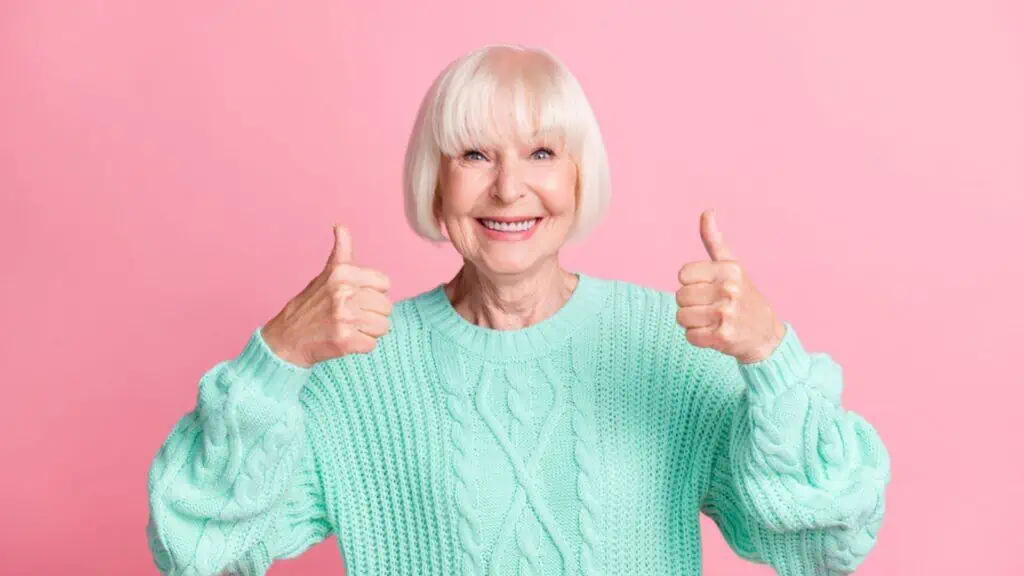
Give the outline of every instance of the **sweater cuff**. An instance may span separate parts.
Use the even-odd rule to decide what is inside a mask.
[[[238,378],[255,383],[266,396],[281,400],[297,399],[300,391],[308,380],[311,369],[293,364],[277,356],[262,337],[262,325],[252,332],[247,344],[239,355],[231,361],[232,371]]]
[[[812,358],[804,348],[792,326],[787,322],[783,322],[786,328],[784,337],[769,357],[754,363],[738,363],[740,371],[752,394],[775,396],[791,386],[804,382],[808,377],[812,362]]]

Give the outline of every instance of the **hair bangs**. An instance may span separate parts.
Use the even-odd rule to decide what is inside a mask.
[[[443,87],[433,128],[435,141],[443,154],[453,158],[471,149],[492,149],[511,138],[522,144],[544,144],[566,149],[576,158],[587,125],[575,115],[570,86],[559,76],[557,66],[545,58],[545,65],[533,68],[521,67],[508,72],[497,69],[482,57],[476,66],[468,66],[461,75],[456,71]]]

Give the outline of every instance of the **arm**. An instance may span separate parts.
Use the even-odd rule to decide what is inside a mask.
[[[863,418],[840,405],[842,381],[841,367],[825,353],[807,354],[792,327],[787,323],[784,339],[767,359],[745,365],[726,355],[717,355],[711,383],[717,394],[717,442],[711,458],[712,470],[701,509],[718,525],[731,548],[744,558],[768,564],[784,575],[851,573],[873,548],[884,512],[884,492],[890,477],[889,454],[873,427]]]
[[[331,533],[305,422],[306,415],[299,396],[312,371],[277,358],[262,337],[261,328],[254,331],[243,351],[235,359],[218,363],[200,378],[197,407],[179,420],[153,459],[148,475],[149,516],[147,535],[151,553],[161,574],[201,576],[231,573],[263,575],[274,558],[294,557]]]

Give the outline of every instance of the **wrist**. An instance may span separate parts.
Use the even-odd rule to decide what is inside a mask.
[[[769,358],[784,340],[786,333],[786,326],[782,321],[776,320],[773,326],[773,332],[770,338],[763,344],[757,348],[755,352],[749,354],[737,356],[737,359],[744,364],[751,364],[759,362]]]
[[[253,331],[247,344],[242,351],[231,363],[235,380],[255,386],[269,397],[280,399],[295,399],[310,375],[310,370],[306,367],[295,363],[278,355],[263,336],[263,326]]]
[[[753,397],[774,397],[791,387],[804,382],[808,376],[813,360],[802,344],[794,328],[787,324],[783,340],[769,356],[758,362],[743,364],[739,364],[739,371],[743,376]]]
[[[261,327],[260,333],[263,340],[269,349],[278,359],[303,369],[307,369],[311,367],[313,363],[309,361],[291,345],[280,329],[279,324],[274,321],[278,318],[276,317]]]

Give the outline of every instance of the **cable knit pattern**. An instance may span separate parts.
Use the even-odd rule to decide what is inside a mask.
[[[157,454],[148,478],[151,510],[147,533],[156,564],[163,572],[190,575],[216,574],[229,567],[237,568],[242,557],[260,544],[258,536],[270,519],[301,524],[309,539],[322,539],[316,528],[325,526],[316,506],[301,498],[300,487],[310,482],[300,464],[308,457],[298,394],[305,381],[307,372],[277,359],[259,340],[255,332],[243,353],[235,361],[219,363],[201,378],[196,409],[181,419]],[[287,545],[290,539],[282,538],[276,544]]]
[[[473,473],[473,456],[470,452],[470,444],[467,431],[470,412],[472,408],[469,394],[462,388],[469,381],[457,355],[443,350],[439,340],[435,340],[435,358],[439,359],[442,366],[442,375],[441,382],[445,389],[451,430],[450,436],[454,451],[452,461],[453,465],[455,502],[458,515],[458,532],[463,556],[462,561],[462,576],[474,576],[483,573],[482,549],[479,540],[479,530],[474,493],[475,485],[472,479]]]
[[[275,560],[294,557],[333,534],[350,575],[405,574],[529,576],[700,574],[700,511],[712,519],[740,557],[767,564],[784,576],[852,573],[874,547],[880,529],[890,471],[888,453],[871,424],[841,406],[842,370],[826,353],[806,353],[791,324],[772,356],[752,365],[688,343],[676,322],[674,294],[582,275],[572,297],[556,314],[524,330],[498,331],[471,325],[454,310],[440,286],[394,305],[391,330],[371,353],[330,360],[304,370],[275,356],[256,328],[238,357],[215,364],[199,380],[196,407],[176,423],[151,463],[148,479],[150,515],[145,534],[160,573],[178,575],[265,574]]]
[[[512,418],[509,435],[511,444],[519,450],[524,450],[532,430],[532,421],[530,403],[530,388],[525,373],[525,367],[520,363],[508,363],[505,375],[510,386],[507,396],[508,408]],[[519,566],[519,576],[528,576],[539,573],[539,563],[540,527],[538,523],[529,518],[521,521],[518,526],[518,542],[521,555]]]
[[[599,542],[598,516],[600,509],[600,499],[597,493],[596,476],[599,472],[593,445],[596,439],[593,381],[594,376],[591,370],[593,366],[592,347],[586,347],[593,339],[575,338],[573,342],[571,359],[574,379],[573,396],[574,411],[572,424],[576,439],[574,455],[579,471],[577,478],[577,495],[580,499],[579,522],[579,529],[582,541],[580,548],[580,574],[586,576],[595,576],[601,573],[598,560]]]
[[[737,374],[722,365],[717,369],[724,388],[746,390],[747,394],[730,397],[732,418],[723,429],[712,490],[711,498],[737,498],[744,512],[756,519],[765,560],[775,558],[781,574],[799,574],[803,565],[814,564],[827,574],[853,572],[872,547],[884,513],[884,490],[890,475],[889,456],[873,427],[860,416],[840,407],[841,369],[826,353],[805,353],[793,328],[787,325],[786,337],[773,357],[755,364],[741,365]],[[788,558],[776,534],[809,533],[797,557]],[[734,516],[725,522],[742,521]]]

